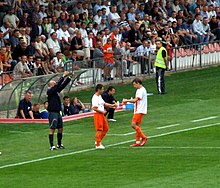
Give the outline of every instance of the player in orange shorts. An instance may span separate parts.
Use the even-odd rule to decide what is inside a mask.
[[[139,78],[135,78],[132,82],[133,86],[137,89],[136,91],[135,98],[133,99],[124,99],[123,102],[125,104],[128,102],[134,103],[134,114],[132,120],[132,125],[131,123],[132,128],[136,130],[136,142],[133,144],[129,146],[133,147],[144,146],[147,140],[147,138],[143,132],[142,131],[140,126],[142,122],[142,119],[143,115],[147,114],[147,92],[145,88],[143,87],[142,82]],[[140,138],[142,138],[142,142],[140,142]]]
[[[96,131],[96,148],[99,149],[105,149],[105,148],[101,143],[102,140],[108,131],[108,123],[105,114],[107,113],[104,107],[112,108],[117,107],[117,104],[111,104],[107,103],[102,99],[101,95],[104,91],[104,88],[102,84],[97,84],[95,91],[95,93],[92,98],[92,109],[95,111],[94,116],[94,123]]]

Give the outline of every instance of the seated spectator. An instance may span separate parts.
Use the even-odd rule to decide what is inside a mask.
[[[48,110],[47,112],[48,105],[48,101],[45,101],[44,104],[44,108],[41,112],[40,110],[41,119],[48,119]]]
[[[27,65],[30,70],[35,77],[36,75],[36,71],[37,67],[34,61],[34,59],[32,55],[28,55]]]
[[[0,52],[0,61],[2,64],[3,68],[3,72],[6,72],[10,70],[11,64],[9,64],[7,55],[6,54],[6,47],[2,46],[4,47],[1,47]]]
[[[57,72],[63,72],[64,70],[64,64],[62,56],[63,58],[63,54],[61,52],[57,52],[56,55],[57,56],[52,59],[52,64],[54,68],[55,68]]]
[[[25,94],[24,100],[23,98],[19,103],[18,109],[17,112],[16,118],[27,119],[34,119],[33,113],[32,110],[32,104],[30,100],[31,100],[32,93],[30,91],[26,91]]]
[[[60,52],[61,50],[57,36],[57,33],[55,32],[53,32],[50,34],[51,38],[47,39],[46,43],[48,47],[49,51],[51,57],[55,57],[57,52]]]
[[[61,107],[62,109],[62,116],[67,116],[72,115],[70,109],[70,98],[68,96],[64,96],[63,98],[63,102]]]
[[[71,115],[78,114],[79,114],[80,111],[85,109],[85,107],[83,103],[76,97],[75,97],[71,100],[70,105],[70,111]]]
[[[44,67],[43,63],[45,63],[41,61],[43,60],[39,57],[37,57],[35,62],[36,66],[36,75],[38,76],[42,75],[46,75],[47,74],[44,68]]]
[[[36,36],[35,41],[35,46],[36,50],[35,55],[37,57],[45,58],[44,57],[49,55],[49,53],[48,48],[44,46],[43,42],[41,40],[41,36]]]
[[[20,60],[22,55],[25,55],[26,56],[28,52],[27,51],[27,44],[24,42],[21,42],[21,44],[17,45],[12,54],[13,59],[17,61],[19,61]],[[22,37],[21,40],[22,41]]]
[[[8,9],[8,13],[4,16],[3,21],[3,22],[7,21],[10,25],[10,28],[15,29],[18,27],[19,23],[19,19],[14,13],[14,11],[12,7],[9,7]]]
[[[32,108],[33,115],[34,119],[41,119],[41,115],[39,109],[40,111],[40,104],[39,103],[35,103]]]
[[[13,78],[16,79],[24,78],[29,77],[33,75],[29,68],[28,67],[26,61],[27,61],[27,57],[26,55],[22,55],[21,57],[21,61],[18,62],[15,66],[13,72]]]

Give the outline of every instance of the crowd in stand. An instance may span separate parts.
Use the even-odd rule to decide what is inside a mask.
[[[155,40],[159,38],[163,41],[171,56],[173,46],[188,45],[199,43],[207,43],[211,41],[220,40],[220,24],[219,20],[220,16],[220,4],[219,0],[165,0],[147,0],[121,0],[117,5],[117,1],[99,0],[94,1],[84,0],[0,0],[0,72],[6,72],[5,77],[9,81],[12,79],[18,79],[36,75],[53,74],[51,73],[63,72],[65,63],[69,60],[75,61],[80,60],[87,60],[95,58],[103,58],[103,61],[96,62],[96,66],[104,69],[103,74],[105,80],[110,80],[112,67],[116,65],[116,77],[121,77],[120,71],[123,70],[123,76],[133,76],[132,70],[132,66],[139,62],[144,62],[141,68],[141,74],[146,73],[146,61],[153,62],[156,50]],[[74,70],[78,70],[79,66],[75,63],[73,63]],[[124,61],[118,58],[114,56],[122,56]],[[86,64],[87,68],[92,64]],[[131,56],[131,51],[135,54]]]

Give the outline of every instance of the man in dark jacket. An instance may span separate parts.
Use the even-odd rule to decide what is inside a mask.
[[[63,123],[62,117],[61,114],[61,104],[60,93],[68,84],[71,80],[71,77],[66,78],[70,72],[66,71],[62,74],[64,75],[56,82],[53,80],[50,81],[49,86],[50,87],[47,91],[48,101],[48,109],[47,109],[49,113],[49,123],[50,127],[49,136],[50,150],[56,150],[57,148],[62,149],[64,149],[64,147],[61,142],[62,141]],[[58,129],[57,138],[58,144],[56,149],[55,145],[54,147],[53,140],[55,129]]]
[[[113,95],[115,94],[115,88],[113,86],[109,86],[108,88],[102,95],[103,100],[107,103],[111,104],[115,104],[117,103]],[[107,120],[108,118],[108,122],[109,121],[115,122],[116,120],[114,118],[114,114],[115,108],[105,108],[107,112],[106,115],[108,115]]]

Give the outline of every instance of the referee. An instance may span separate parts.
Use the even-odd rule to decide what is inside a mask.
[[[62,144],[62,138],[63,126],[63,122],[61,114],[61,106],[60,93],[68,84],[71,80],[71,79],[70,75],[69,77],[66,76],[70,73],[67,71],[66,70],[63,74],[63,76],[59,78],[60,79],[56,82],[53,80],[52,79],[49,83],[49,89],[47,90],[48,104],[48,108],[49,118],[48,116],[50,129],[49,132],[49,136],[50,150],[55,150],[58,148],[60,149],[64,149],[64,147]],[[53,141],[55,129],[58,129],[57,138],[58,144],[56,149],[55,145],[54,147]]]

